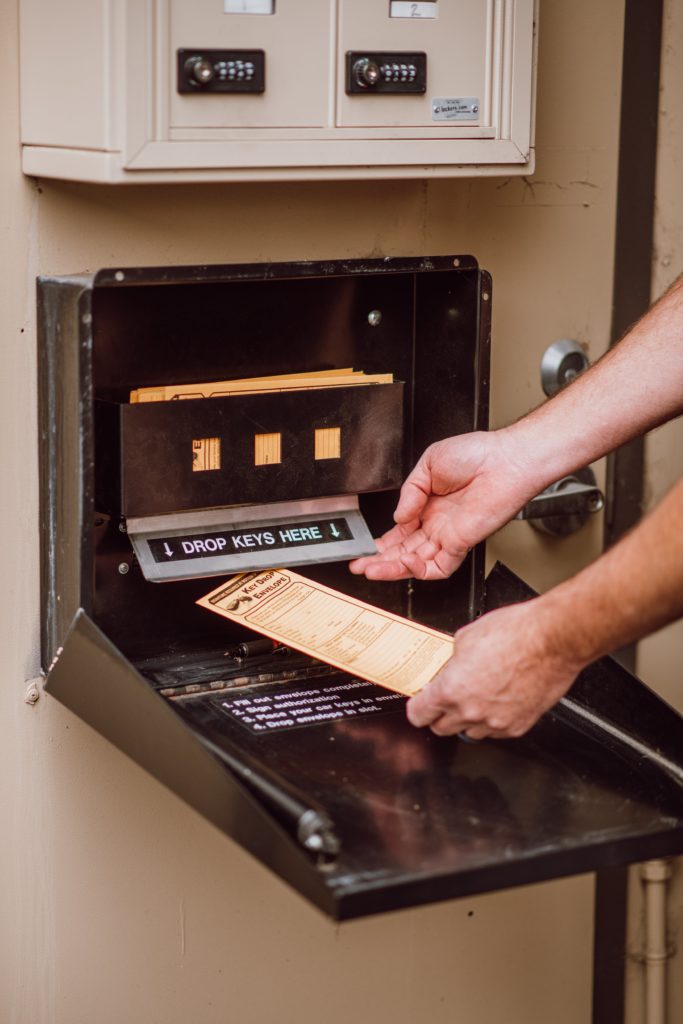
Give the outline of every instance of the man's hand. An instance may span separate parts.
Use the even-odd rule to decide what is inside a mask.
[[[559,651],[552,640],[552,630],[547,629],[542,609],[542,598],[496,610],[459,630],[455,636],[455,653],[440,672],[407,704],[407,715],[412,724],[419,727],[429,726],[436,735],[445,736],[465,732],[471,739],[519,737],[534,725],[536,721],[567,692],[583,665],[569,653]]]
[[[349,565],[353,573],[364,574],[371,579],[395,580],[413,577],[424,580],[445,579],[461,564],[470,549],[512,518],[535,492],[534,485],[502,432],[480,432],[446,439],[428,447],[404,483],[394,517],[397,525],[377,540],[378,554],[357,559]]]
[[[397,526],[378,540],[379,554],[351,562],[351,571],[375,579],[395,580],[407,578],[442,579],[451,574],[463,560],[468,550],[510,520],[530,498],[574,469],[586,465],[633,438],[683,411],[683,276],[624,339],[568,387],[515,424],[491,433],[474,433],[446,439],[429,447],[405,482],[395,516]]]
[[[453,655],[439,673],[407,705],[408,718],[415,726],[429,726],[438,736],[464,732],[473,739],[519,737],[565,694],[581,669],[603,655],[635,641],[683,615],[683,483],[682,479],[649,515],[605,554],[574,576],[533,600],[495,610],[456,632]]]

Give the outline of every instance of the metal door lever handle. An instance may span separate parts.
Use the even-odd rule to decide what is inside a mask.
[[[555,491],[545,491],[528,502],[515,518],[525,520],[540,519],[550,516],[568,516],[580,514],[584,512],[593,513],[601,510],[604,504],[604,496],[598,487],[576,483],[570,483],[563,490]]]
[[[532,499],[517,513],[516,519],[529,520],[531,525],[542,532],[558,536],[565,536],[575,531],[585,524],[590,514],[600,511],[604,506],[604,495],[598,487],[592,470],[587,468],[578,471],[575,475],[565,477],[549,486],[543,492]]]

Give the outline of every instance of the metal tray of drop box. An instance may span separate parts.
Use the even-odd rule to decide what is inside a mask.
[[[378,701],[385,693],[315,663],[264,655],[229,678],[217,652],[213,685],[209,651],[201,658],[147,660],[134,667],[83,614],[77,620],[47,679],[47,689],[330,916],[344,919],[593,870],[612,865],[683,852],[683,722],[676,713],[613,660],[606,658],[584,671],[567,697],[522,740],[468,744],[412,728],[404,717],[402,698]],[[489,607],[528,597],[528,588],[501,566],[486,581]],[[286,707],[295,719],[305,697],[313,712],[275,728],[253,729],[267,721],[269,710]],[[323,821],[322,847],[306,843],[305,814]]]

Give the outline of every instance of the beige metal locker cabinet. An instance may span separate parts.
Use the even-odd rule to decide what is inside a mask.
[[[100,183],[322,178],[411,177],[528,173],[533,169],[532,120],[535,49],[535,0],[372,0],[98,0],[67,0],[59,5],[21,0],[21,82],[23,169],[27,174]]]

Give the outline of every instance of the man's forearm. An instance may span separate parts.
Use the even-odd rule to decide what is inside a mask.
[[[516,462],[522,461],[528,477],[530,491],[536,492],[570,471],[601,457],[624,443],[683,412],[683,276],[630,331],[623,340],[561,393],[518,422],[498,432]]]
[[[550,646],[585,665],[609,652],[639,639],[683,615],[683,479],[639,525],[604,555],[573,578],[555,587],[536,601],[540,628]]]

